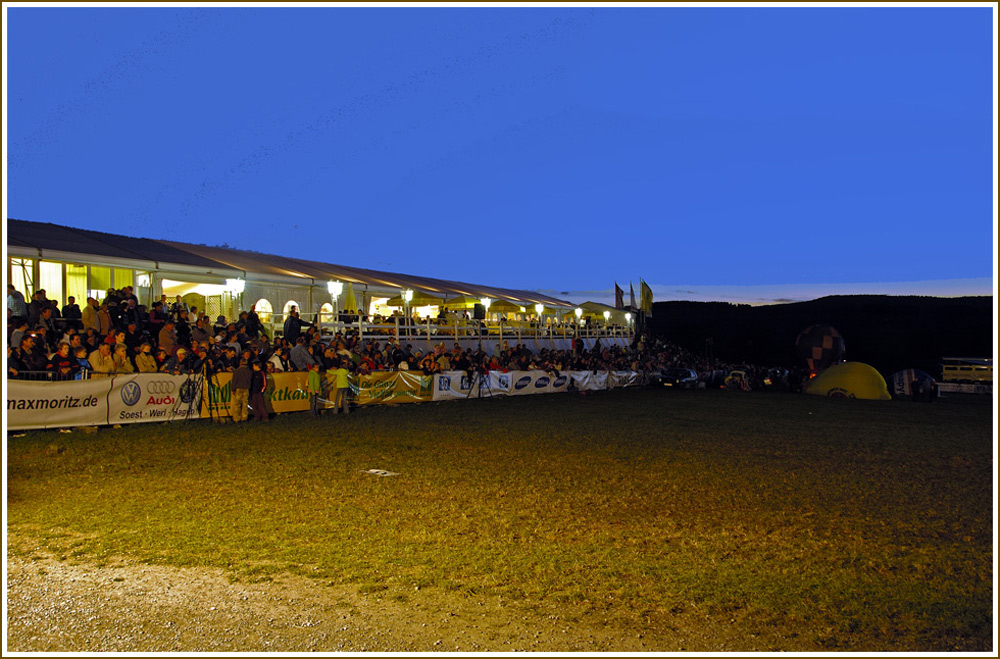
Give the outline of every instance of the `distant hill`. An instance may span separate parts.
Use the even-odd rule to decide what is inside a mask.
[[[745,362],[768,366],[799,366],[794,340],[803,329],[818,323],[833,325],[844,338],[847,360],[868,363],[886,375],[905,368],[919,368],[938,378],[941,357],[993,357],[993,296],[950,298],[911,296],[857,295],[853,296],[829,296],[806,302],[761,306],[739,305],[729,303],[676,301],[654,303],[648,330],[693,352],[732,362]]]

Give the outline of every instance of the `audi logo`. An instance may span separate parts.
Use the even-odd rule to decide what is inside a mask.
[[[174,392],[176,388],[176,384],[172,381],[152,381],[148,383],[146,388],[148,393],[153,394],[170,394]]]

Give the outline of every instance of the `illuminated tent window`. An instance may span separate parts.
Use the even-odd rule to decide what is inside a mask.
[[[324,303],[320,309],[320,318],[321,322],[326,323],[330,323],[334,321],[333,314],[333,307],[331,303]]]
[[[60,308],[64,305],[66,301],[63,297],[63,267],[61,263],[41,261],[39,264],[39,274],[40,284],[39,289],[46,289],[46,297],[50,300],[56,301]]]
[[[254,308],[261,322],[266,323],[270,322],[273,311],[271,303],[266,298],[261,298],[254,303]]]
[[[67,298],[73,296],[76,302],[82,309],[86,301],[88,295],[87,282],[88,275],[87,266],[83,265],[67,264],[66,269]]]
[[[289,314],[291,309],[294,307],[301,313],[301,309],[299,304],[295,300],[290,300],[285,303],[283,310],[283,317],[287,317]]]

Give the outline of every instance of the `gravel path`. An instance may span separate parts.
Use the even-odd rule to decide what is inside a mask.
[[[650,651],[664,648],[651,646],[645,635],[607,628],[595,629],[570,623],[556,613],[549,616],[530,614],[494,601],[422,591],[402,602],[358,594],[356,588],[335,586],[290,576],[277,581],[257,584],[229,583],[222,570],[154,566],[123,561],[105,568],[19,554],[7,558],[7,652],[135,652],[400,651],[404,652],[435,651]]]

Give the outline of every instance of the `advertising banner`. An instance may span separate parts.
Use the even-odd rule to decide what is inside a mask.
[[[510,391],[510,395],[524,395],[540,393],[548,393],[553,377],[544,371],[512,371],[510,374],[512,383]]]
[[[352,392],[355,396],[355,403],[360,406],[375,404],[433,401],[434,377],[405,371],[397,372],[375,372],[356,379],[356,384],[352,383]]]
[[[447,371],[433,376],[434,380],[432,396],[432,400],[436,401],[445,400],[454,400],[469,397],[470,388],[470,384],[466,371]]]
[[[608,380],[609,373],[605,371],[600,372],[580,371],[567,372],[574,384],[575,388],[581,391],[589,391],[604,390],[608,388]]]
[[[7,397],[6,422],[8,430],[55,428],[77,426],[103,425],[108,423],[108,393],[111,387],[111,378],[79,381],[41,381],[7,380]]]
[[[611,371],[609,378],[609,388],[617,388],[631,386],[638,386],[642,384],[641,373],[633,371]]]
[[[274,387],[264,395],[269,395],[274,413],[305,411],[309,409],[309,395],[306,389],[308,372],[280,372],[268,375],[269,379],[273,378]],[[231,388],[232,373],[223,371],[206,379],[204,400],[208,402],[202,406],[201,414],[202,418],[228,418],[230,414]],[[332,407],[332,403],[323,402],[322,407]],[[328,392],[324,391],[323,398],[326,400]]]
[[[110,381],[111,388],[107,399],[108,422],[113,424],[181,420],[201,417],[202,375],[174,375],[163,373],[137,373],[112,377]]]
[[[511,374],[498,371],[489,372],[484,379],[481,374],[473,374],[471,379],[467,371],[448,371],[434,376],[433,397],[434,401],[499,396],[509,395],[511,384]]]

